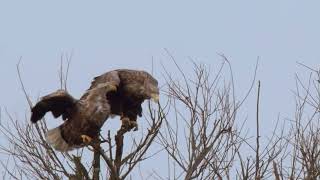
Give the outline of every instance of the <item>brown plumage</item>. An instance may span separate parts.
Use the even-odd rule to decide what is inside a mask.
[[[66,121],[58,127],[50,130],[46,133],[46,141],[50,144],[57,150],[62,151],[67,151],[87,145],[92,138],[97,138],[99,135],[100,129],[110,114],[111,110],[108,101],[105,97],[106,93],[116,90],[114,86],[110,84],[100,84],[94,88],[88,90],[83,97],[78,100],[75,99],[64,90],[60,90],[43,97],[32,109],[31,121],[34,123],[41,119],[47,112],[51,111],[54,117],[57,118],[62,115],[62,119]]]
[[[108,72],[97,77],[92,82],[90,87],[82,97],[77,101],[64,90],[59,90],[42,98],[32,109],[31,121],[34,123],[41,119],[50,110],[55,118],[61,116],[65,122],[58,127],[48,131],[46,134],[47,141],[57,150],[62,151],[66,151],[85,146],[93,138],[97,138],[101,128],[109,115],[119,115],[123,123],[121,127],[130,130],[133,128],[137,129],[137,116],[142,116],[142,109],[141,105],[145,99],[153,99],[158,101],[159,95],[158,83],[151,75],[144,71],[128,70],[122,69]]]

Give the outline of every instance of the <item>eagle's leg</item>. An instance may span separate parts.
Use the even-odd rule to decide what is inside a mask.
[[[81,138],[84,144],[90,144],[92,142],[92,138],[90,136],[86,135],[81,135]]]
[[[137,131],[138,129],[138,125],[136,121],[131,121],[133,120],[129,121],[129,122],[131,129],[134,128],[133,131]]]
[[[122,124],[121,128],[126,129],[124,130],[131,131],[129,130],[134,129],[134,131],[137,131],[138,130],[138,126],[136,121],[133,121],[131,120],[127,117],[121,117]]]
[[[121,129],[129,130],[130,121],[129,118],[125,117],[121,117],[122,125],[121,124]]]

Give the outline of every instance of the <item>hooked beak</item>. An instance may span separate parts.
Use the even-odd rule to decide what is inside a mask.
[[[158,103],[156,102],[159,102],[159,94],[154,94],[156,93],[152,94],[151,93],[151,98],[154,102]]]

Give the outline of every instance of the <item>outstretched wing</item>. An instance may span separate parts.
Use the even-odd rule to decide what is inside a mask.
[[[41,98],[41,99],[31,110],[32,114],[31,115],[31,122],[33,122],[34,123],[43,118],[43,117],[47,112],[51,111],[54,117],[56,118],[62,115],[62,116],[64,120],[70,117],[70,114],[74,107],[76,103],[76,100],[64,90],[59,90],[55,92]]]

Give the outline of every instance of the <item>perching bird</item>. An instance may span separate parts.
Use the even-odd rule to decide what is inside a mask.
[[[46,141],[50,144],[57,150],[62,151],[68,151],[77,148],[83,147],[89,144],[91,140],[98,137],[101,128],[107,118],[111,115],[119,115],[122,122],[122,128],[129,130],[133,128],[137,129],[137,115],[142,116],[142,109],[141,105],[144,100],[151,98],[158,102],[159,94],[158,83],[151,75],[144,71],[128,70],[123,69],[111,71],[95,78],[90,87],[82,97],[78,101],[63,90],[59,90],[42,98],[32,109],[31,121],[35,123],[39,120],[50,110],[55,118],[62,115],[62,119],[66,121],[58,127],[48,131],[46,134]]]

